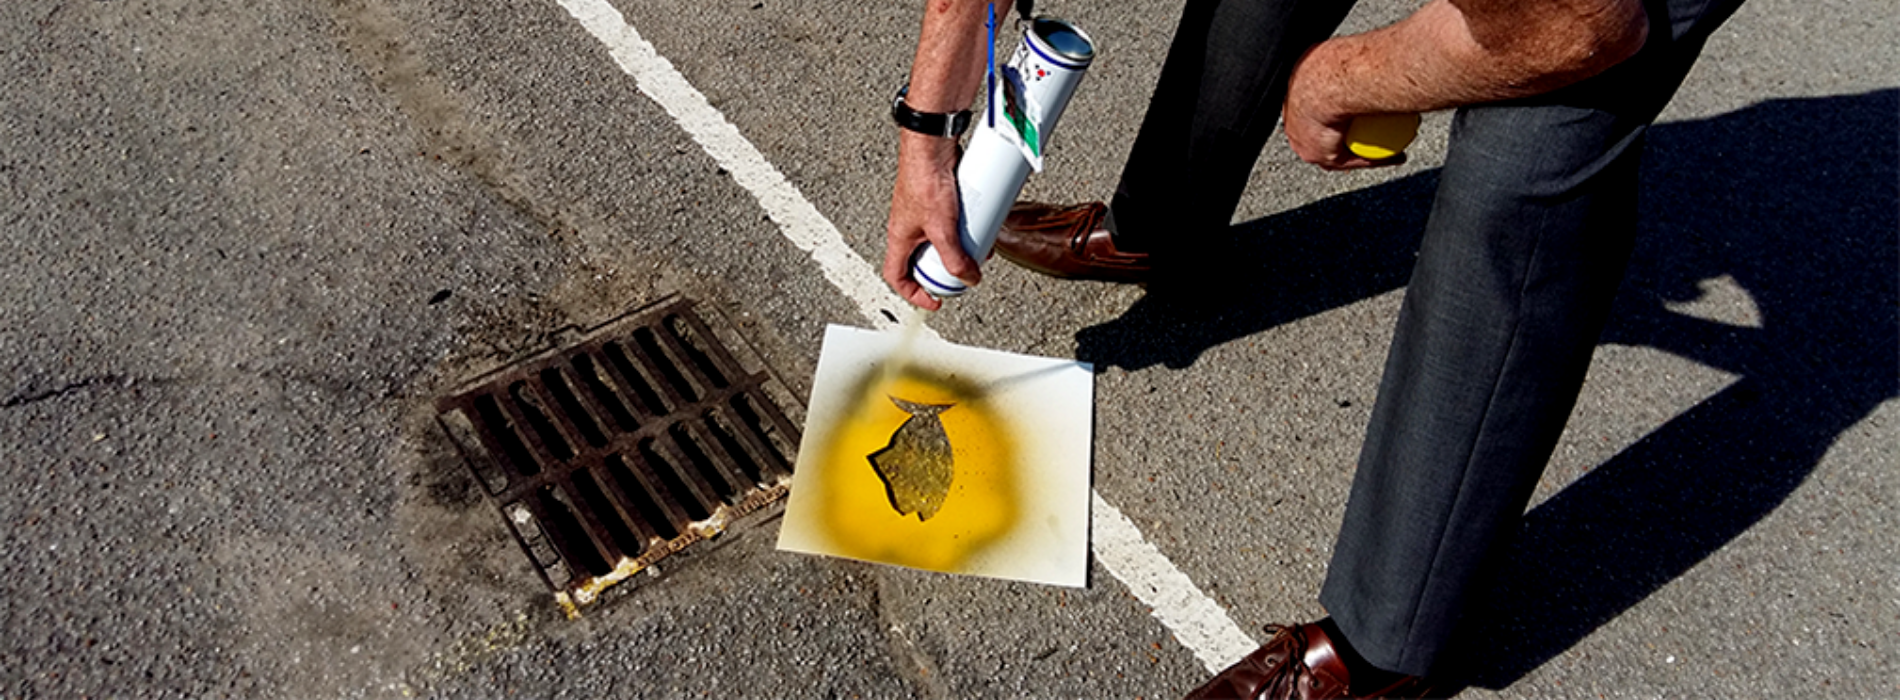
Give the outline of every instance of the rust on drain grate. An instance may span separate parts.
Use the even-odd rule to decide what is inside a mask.
[[[768,388],[789,397],[767,371],[749,371],[687,300],[669,300],[587,331],[578,342],[499,370],[438,401],[438,420],[502,515],[513,535],[570,618],[609,586],[694,543],[720,533],[734,520],[784,498],[800,433]]]

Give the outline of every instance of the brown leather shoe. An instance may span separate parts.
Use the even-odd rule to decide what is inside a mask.
[[[1017,202],[999,230],[995,250],[1005,258],[1018,265],[1043,274],[1061,278],[1127,282],[1144,282],[1151,276],[1152,266],[1149,254],[1117,250],[1104,224],[1108,208],[1103,203],[1095,202],[1069,206],[1060,206],[1031,202]]]
[[[1265,644],[1187,695],[1189,699],[1305,700],[1357,698],[1421,698],[1434,696],[1434,688],[1423,678],[1403,675],[1385,687],[1364,695],[1352,695],[1348,668],[1329,637],[1318,623],[1288,627],[1271,625],[1266,628],[1271,637]]]

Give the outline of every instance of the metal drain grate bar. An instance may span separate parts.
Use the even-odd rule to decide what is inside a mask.
[[[800,433],[767,387],[788,396],[767,371],[749,371],[687,300],[674,300],[639,311],[586,333],[579,342],[500,370],[437,402],[438,419],[502,514],[519,544],[571,615],[605,587],[723,529],[732,520],[784,497]]]

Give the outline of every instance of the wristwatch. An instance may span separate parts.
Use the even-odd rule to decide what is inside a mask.
[[[952,113],[936,113],[918,112],[904,102],[910,84],[906,84],[898,90],[893,100],[891,113],[894,121],[899,127],[918,133],[947,138],[955,138],[961,135],[969,126],[972,114],[970,109]]]

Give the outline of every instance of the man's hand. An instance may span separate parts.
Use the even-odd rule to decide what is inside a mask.
[[[955,172],[958,154],[955,140],[903,131],[900,140],[898,170],[893,190],[883,269],[883,278],[898,294],[914,305],[931,311],[939,308],[942,302],[928,294],[911,275],[911,255],[926,240],[935,247],[949,273],[971,284],[981,281],[980,267],[963,250],[958,234],[959,203]]]
[[[1335,62],[1306,60],[1321,47],[1315,47],[1296,67],[1290,79],[1286,103],[1283,110],[1284,129],[1290,146],[1302,160],[1328,170],[1341,170],[1398,165],[1406,161],[1404,153],[1377,160],[1371,160],[1349,151],[1347,132],[1354,119],[1362,114],[1354,114],[1338,93],[1347,88]]]
[[[1336,37],[1314,46],[1297,64],[1289,80],[1283,116],[1290,145],[1303,160],[1332,170],[1395,164],[1399,157],[1371,161],[1348,151],[1345,132],[1355,117],[1378,114],[1410,114],[1541,94],[1593,76],[1638,52],[1647,36],[1648,21],[1640,0],[1433,0],[1396,24],[1362,34]]]
[[[979,266],[963,251],[957,232],[959,201],[955,176],[958,152],[956,140],[901,130],[897,170],[888,224],[883,278],[900,295],[918,307],[934,310],[942,305],[910,276],[910,259],[917,247],[927,240],[935,247],[949,273],[972,285],[980,280]],[[991,14],[994,0],[927,0],[906,102],[919,112],[946,113],[967,109],[981,89],[987,64],[985,21]]]

